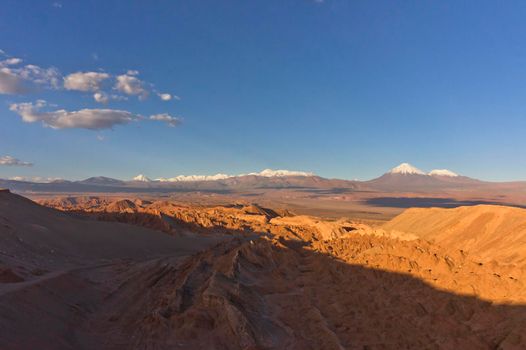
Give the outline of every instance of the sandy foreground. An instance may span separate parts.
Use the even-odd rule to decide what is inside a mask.
[[[373,226],[347,219],[328,220],[250,205],[212,206],[186,205],[165,201],[87,197],[45,199],[40,204],[5,191],[0,193],[0,349],[421,349],[521,349],[526,347],[526,240],[526,210],[492,206],[463,207],[454,209],[410,209],[385,224]]]

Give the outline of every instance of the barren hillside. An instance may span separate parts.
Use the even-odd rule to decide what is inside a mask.
[[[479,205],[480,206],[462,207],[452,209],[432,208],[413,208],[407,210],[384,225],[383,229],[391,231],[400,231],[416,235],[421,238],[435,242],[445,247],[460,249],[475,255],[484,262],[495,261],[526,266],[526,209],[499,206]]]
[[[498,263],[482,264],[458,248],[439,246],[408,233],[392,232],[343,219],[332,221],[268,209],[257,206],[206,207],[136,200],[61,199],[47,204],[73,211],[66,213],[43,207],[11,193],[0,193],[1,236],[4,241],[1,258],[3,279],[0,283],[0,348],[5,349],[239,349],[492,349],[518,349],[526,347],[526,276],[523,269]],[[150,222],[139,220],[147,217],[156,219]],[[47,258],[55,263],[43,263]],[[38,247],[40,255],[33,255]]]

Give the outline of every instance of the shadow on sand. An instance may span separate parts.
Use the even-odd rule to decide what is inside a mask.
[[[464,296],[439,290],[419,279],[406,274],[346,263],[332,256],[309,249],[308,242],[281,239],[281,247],[262,239],[255,239],[251,244],[241,238],[217,245],[213,253],[194,257],[191,263],[185,263],[183,268],[163,263],[137,280],[130,282],[113,297],[118,308],[107,306],[112,312],[100,314],[97,322],[113,336],[117,330],[129,330],[113,340],[114,344],[129,338],[133,334],[136,338],[132,348],[142,348],[148,345],[161,349],[168,348],[166,344],[177,340],[183,349],[339,349],[488,349],[523,348],[526,344],[526,305],[499,305],[471,296]],[[120,321],[117,325],[107,322],[119,316]],[[224,272],[225,266],[232,266],[229,273]],[[148,333],[155,328],[155,338]],[[159,315],[152,319],[151,314]]]

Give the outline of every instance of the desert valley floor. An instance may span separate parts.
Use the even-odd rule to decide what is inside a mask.
[[[382,220],[365,215],[338,219],[302,215],[282,205],[272,207],[243,203],[222,204],[198,203],[186,204],[179,200],[107,196],[41,196],[33,201],[3,189],[0,193],[0,349],[483,349],[521,349],[526,347],[526,209],[490,205],[462,206],[455,208],[418,208],[384,213]]]

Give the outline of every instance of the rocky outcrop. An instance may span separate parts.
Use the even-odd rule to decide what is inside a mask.
[[[163,229],[174,235],[192,234],[199,238],[221,237],[221,242],[186,254],[174,254],[134,261],[114,260],[105,266],[62,275],[60,279],[41,281],[31,294],[13,294],[13,299],[0,305],[0,312],[8,310],[10,328],[17,314],[10,305],[16,305],[28,314],[46,308],[46,303],[35,305],[34,300],[52,300],[51,309],[69,321],[67,328],[59,322],[53,334],[72,348],[81,343],[111,349],[366,349],[370,348],[451,349],[524,348],[526,344],[526,275],[522,268],[497,262],[485,263],[462,249],[434,244],[412,232],[394,232],[386,228],[374,228],[345,219],[331,221],[305,216],[280,216],[277,212],[256,206],[189,206],[167,201],[158,202],[122,201],[117,204],[101,199],[99,206],[90,206],[85,215],[93,215],[102,220],[120,220],[137,225],[153,225],[155,221],[133,220],[150,217],[166,224]]]

